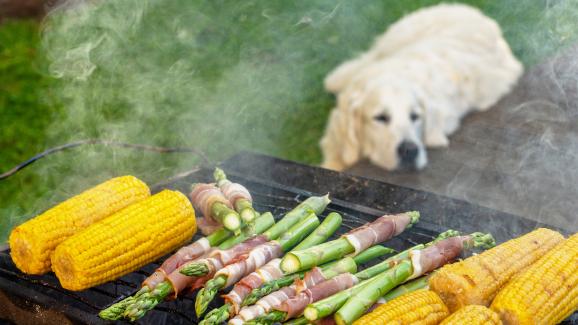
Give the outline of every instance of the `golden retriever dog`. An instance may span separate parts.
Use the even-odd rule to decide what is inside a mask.
[[[426,147],[445,147],[449,145],[448,136],[459,128],[461,118],[471,111],[483,111],[488,109],[513,87],[523,71],[522,65],[513,55],[497,23],[472,7],[456,4],[444,4],[422,9],[406,16],[394,24],[381,36],[367,52],[339,66],[325,78],[325,88],[336,95],[337,103],[330,116],[321,146],[324,157],[323,166],[330,169],[341,170],[355,163],[362,158],[367,158],[373,163],[388,170],[404,168],[421,169],[427,164]]]

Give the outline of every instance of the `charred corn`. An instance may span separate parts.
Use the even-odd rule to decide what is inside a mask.
[[[461,325],[465,324],[472,325],[501,325],[502,323],[499,317],[495,312],[488,308],[484,306],[478,305],[469,305],[461,308],[443,321],[440,325]]]
[[[57,247],[52,257],[52,267],[61,284],[65,289],[74,290],[82,290],[111,280],[144,266],[183,244],[192,237],[196,230],[195,214],[191,204],[185,195],[175,191],[165,190],[143,201],[134,204],[87,228],[66,240]]]
[[[509,241],[482,253],[471,257],[459,262],[445,266],[432,275],[429,282],[430,288],[439,295],[452,312],[466,305],[475,304],[488,306],[501,288],[514,276],[539,259],[564,239],[562,235],[555,231],[544,228],[540,228],[518,238]]]
[[[496,297],[491,306],[499,314],[506,324],[555,324],[560,322],[578,309],[578,234],[576,234],[553,249],[519,276],[515,277]]]
[[[42,274],[50,271],[51,266],[50,257],[57,245],[76,233],[95,223],[132,204],[143,200],[150,196],[150,191],[147,185],[133,176],[124,176],[111,179],[61,203],[30,220],[14,228],[9,239],[12,259],[17,267],[22,271],[29,274]]]
[[[422,289],[401,296],[379,306],[372,312],[363,316],[353,323],[356,325],[363,325],[367,324],[371,325],[390,324],[423,324],[421,325],[437,324],[449,315],[448,309],[438,295],[431,290]]]

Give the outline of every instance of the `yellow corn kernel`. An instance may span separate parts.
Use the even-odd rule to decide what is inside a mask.
[[[112,280],[131,272],[157,259],[190,240],[196,231],[196,223],[194,211],[190,202],[184,194],[175,191],[165,190],[143,201],[136,203],[93,225],[66,240],[57,247],[52,257],[52,267],[62,286],[67,289],[78,291]]]
[[[371,325],[390,324],[411,324],[432,325],[437,324],[449,315],[448,309],[438,295],[432,291],[425,289],[421,289],[416,291],[403,295],[377,307],[374,311],[365,315],[354,322],[354,325],[363,325],[367,324]]]
[[[463,324],[472,325],[501,325],[502,323],[497,313],[488,308],[484,306],[478,305],[469,305],[461,308],[457,311],[444,320],[440,325],[465,325]]]
[[[39,215],[16,227],[11,232],[9,240],[12,258],[16,266],[22,271],[29,274],[42,274],[51,270],[50,257],[57,245],[76,233],[126,207],[131,204],[144,200],[150,196],[150,190],[146,184],[133,176],[123,176],[121,177],[113,178],[65,201]]]
[[[557,246],[537,262],[507,284],[498,294],[490,307],[497,312],[506,324],[557,324],[565,319],[578,309],[578,233]]]
[[[429,281],[430,289],[436,292],[452,312],[464,306],[472,304],[488,306],[501,288],[514,276],[536,261],[558,244],[564,240],[563,236],[556,231],[540,228],[518,238],[508,241],[481,254],[470,257],[462,261],[444,266],[432,275]]]

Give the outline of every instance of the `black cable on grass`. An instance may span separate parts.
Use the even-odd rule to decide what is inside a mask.
[[[108,140],[96,139],[87,139],[85,140],[81,140],[50,148],[32,157],[0,175],[0,180],[3,180],[11,176],[40,159],[54,153],[77,147],[84,145],[99,145],[119,147],[162,153],[193,153],[200,157],[206,165],[210,165],[211,163],[208,157],[200,150],[192,148],[182,147],[163,147],[140,144],[134,144]]]

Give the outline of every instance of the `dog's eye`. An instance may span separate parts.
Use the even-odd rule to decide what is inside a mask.
[[[419,115],[416,113],[411,113],[410,116],[411,121],[415,121],[419,119]]]
[[[390,116],[384,113],[379,115],[378,115],[374,117],[374,120],[384,123],[389,123],[390,119]]]

